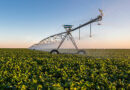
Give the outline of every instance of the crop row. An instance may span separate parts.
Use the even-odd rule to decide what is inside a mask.
[[[130,85],[130,81],[129,77],[130,73],[129,68],[130,70],[130,60],[126,58],[122,57],[118,58],[111,58],[113,57],[105,58],[106,57],[96,58],[91,56],[71,55],[50,55],[49,53],[24,49],[0,49],[0,88],[6,89],[10,88],[15,89],[19,88],[20,89],[60,89],[58,90],[65,89],[72,89],[70,90],[79,89],[83,89],[81,90],[88,89],[106,89],[104,90],[113,89],[128,89]]]

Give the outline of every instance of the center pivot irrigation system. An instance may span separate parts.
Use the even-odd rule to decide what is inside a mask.
[[[89,21],[83,24],[78,26],[79,27],[73,28],[72,29],[72,25],[64,25],[64,27],[66,31],[64,32],[59,33],[48,37],[42,40],[37,44],[32,45],[30,48],[31,49],[35,50],[37,45],[38,46],[40,47],[46,45],[44,46],[49,46],[47,45],[57,42],[61,41],[60,42],[57,48],[55,49],[50,50],[50,53],[53,54],[57,54],[61,53],[58,51],[61,46],[67,37],[69,37],[69,38],[73,44],[76,50],[77,50],[77,54],[83,54],[87,53],[83,50],[79,50],[73,37],[71,33],[72,32],[77,30],[85,26],[90,25],[90,38],[91,36],[91,23],[98,22],[102,20],[103,14],[102,10],[99,9],[100,15],[99,14],[96,18],[92,19]],[[100,25],[99,22],[98,25]]]

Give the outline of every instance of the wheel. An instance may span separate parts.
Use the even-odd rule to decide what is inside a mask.
[[[86,54],[87,53],[83,50],[79,50],[78,53],[79,54],[84,55],[82,54]]]
[[[59,51],[57,50],[53,50],[49,53],[52,54],[59,54]]]

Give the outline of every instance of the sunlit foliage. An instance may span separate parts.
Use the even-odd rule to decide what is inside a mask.
[[[121,53],[117,55],[117,59],[115,55],[107,55],[110,57],[95,57],[91,56],[71,55],[50,55],[49,53],[24,49],[0,49],[0,88],[3,89],[10,89],[8,88],[17,89],[24,89],[22,90],[29,89],[33,90],[36,89],[41,90],[41,89],[45,90],[47,89],[52,90],[50,89],[56,90],[60,90],[64,89],[69,90],[67,89],[73,90],[77,90],[82,89],[80,90],[91,89],[102,89],[106,90],[111,89],[115,90],[116,89],[127,89],[130,85],[130,80],[128,77],[130,73],[130,55],[126,54],[125,55]],[[127,51],[130,52],[130,50]]]

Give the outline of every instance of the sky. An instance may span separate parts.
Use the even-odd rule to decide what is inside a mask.
[[[73,32],[74,37],[76,40],[76,42],[80,48],[130,48],[130,4],[130,0],[0,0],[0,48],[27,48],[34,44],[38,43],[38,42],[47,37],[54,34],[59,33],[64,31],[64,29],[62,25],[66,24],[70,24],[75,25],[72,27],[75,27],[88,21],[93,18],[97,17],[99,14],[98,9],[100,8],[103,10],[104,14],[102,25],[98,26],[97,23],[92,24],[92,38],[89,37],[89,26],[88,26],[81,28],[81,40],[78,40],[78,31]]]

